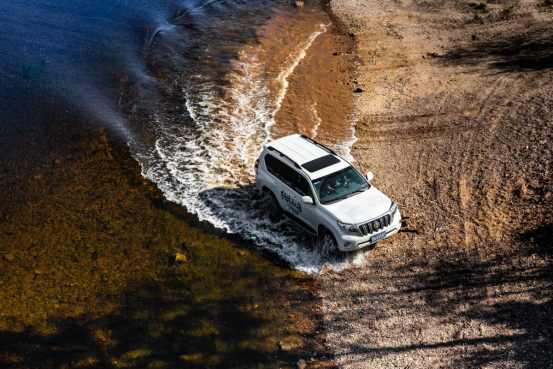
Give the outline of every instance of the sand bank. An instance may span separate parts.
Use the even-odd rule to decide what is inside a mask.
[[[361,170],[375,172],[374,184],[398,203],[406,222],[405,231],[365,252],[366,262],[363,267],[325,275],[319,284],[328,335],[327,341],[340,367],[546,367],[553,362],[551,279],[552,202],[553,82],[553,9],[536,1],[498,1],[478,7],[467,2],[332,0],[331,8],[347,27],[357,43],[356,53],[361,62],[356,75],[361,91],[357,106],[356,141],[352,152]]]

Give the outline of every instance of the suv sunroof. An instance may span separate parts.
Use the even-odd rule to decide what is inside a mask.
[[[302,165],[302,167],[312,173],[332,165],[340,162],[340,161],[336,156],[332,155],[327,155],[308,162]]]

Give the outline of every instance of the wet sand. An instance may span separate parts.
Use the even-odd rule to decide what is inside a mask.
[[[374,185],[397,202],[406,223],[401,233],[378,244],[366,257],[363,266],[338,273],[328,272],[319,282],[329,347],[333,350],[338,366],[346,368],[400,367],[419,368],[455,367],[518,368],[550,367],[553,362],[552,330],[553,240],[552,124],[553,102],[552,36],[553,9],[543,2],[525,1],[516,2],[496,1],[480,6],[460,2],[333,0],[330,5],[354,36],[361,62],[357,77],[361,90],[356,127],[357,141],[351,150],[361,171],[374,171]]]
[[[341,21],[334,16],[327,4],[323,2],[323,7],[329,18],[326,31],[318,36],[308,50],[306,55],[294,70],[288,79],[289,86],[281,108],[275,118],[276,124],[273,130],[273,136],[277,138],[294,133],[304,134],[321,142],[347,156],[349,147],[352,144],[356,111],[356,95],[352,92],[357,88],[356,73],[356,62],[359,58],[355,53],[355,42]]]

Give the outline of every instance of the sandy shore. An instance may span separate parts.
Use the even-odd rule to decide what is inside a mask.
[[[374,184],[398,203],[407,224],[403,232],[366,253],[367,263],[361,268],[324,275],[319,284],[327,331],[327,344],[333,350],[338,367],[395,368],[451,367],[549,367],[553,364],[552,285],[553,194],[552,169],[553,118],[553,9],[539,1],[495,1],[484,6],[462,2],[331,0],[332,11],[345,23],[356,42],[360,64],[356,77],[363,92],[359,94],[356,134],[359,139],[351,151],[362,171],[374,171]]]

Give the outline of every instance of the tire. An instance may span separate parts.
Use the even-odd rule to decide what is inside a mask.
[[[265,190],[264,192],[270,197],[271,209],[274,214],[280,217],[283,213],[282,209],[279,204],[277,199],[273,192],[269,190]]]
[[[332,233],[327,229],[321,226],[321,231],[319,232],[318,245],[318,251],[323,255],[338,255],[340,254],[337,243],[336,239]]]

